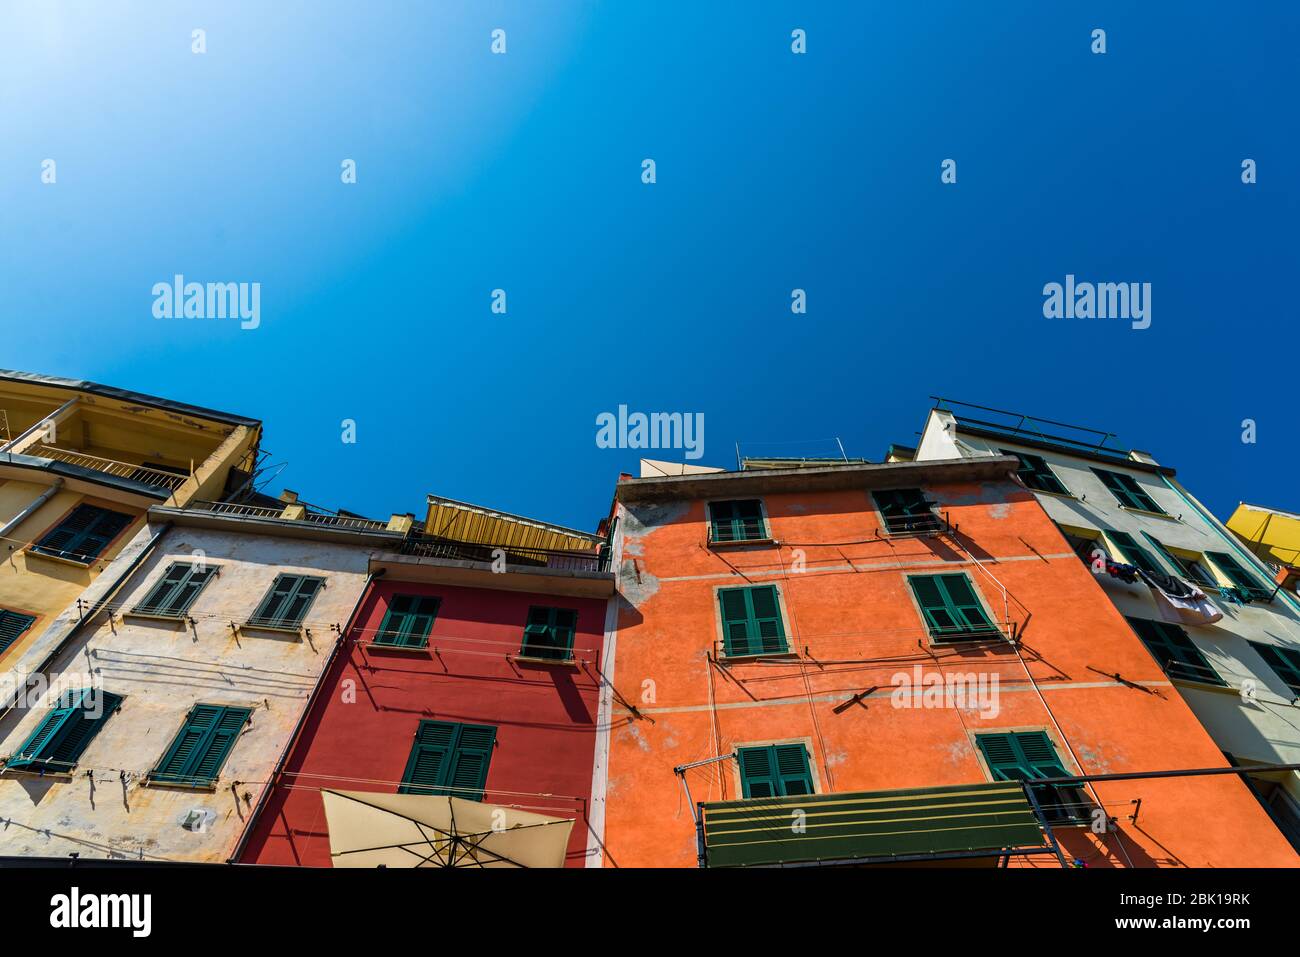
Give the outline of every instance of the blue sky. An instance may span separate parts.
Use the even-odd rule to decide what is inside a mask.
[[[429,491],[588,529],[606,512],[618,472],[635,470],[640,451],[597,448],[595,416],[618,409],[704,413],[706,464],[734,464],[736,442],[753,454],[830,454],[839,435],[850,455],[880,458],[889,442],[912,443],[935,393],[1109,430],[1167,464],[1220,516],[1242,500],[1295,509],[1298,213],[1300,10],[1293,4],[1135,6],[1121,3],[547,3],[0,3],[0,366],[88,379],[262,418],[279,480],[312,502],[374,514],[421,509]],[[179,272],[194,281],[261,282],[261,324],[153,318],[151,287]],[[1044,319],[1042,287],[1070,273],[1082,280],[1152,283],[1152,323]],[[793,288],[807,290],[808,313],[791,314]],[[807,30],[807,54],[790,52],[792,29]],[[957,184],[940,183],[940,163],[957,160]],[[1241,183],[1242,159],[1258,162],[1258,183]],[[1090,52],[1092,29],[1106,29],[1107,53]],[[357,161],[357,183],[340,183],[342,160]],[[641,183],[642,159],[656,160],[657,183]],[[494,28],[506,30],[506,55],[489,50]],[[341,420],[357,421],[356,444],[341,441]],[[57,183],[40,182],[44,159],[56,159]],[[193,29],[205,29],[207,53],[190,52]],[[507,314],[490,312],[495,288],[507,292]],[[1244,418],[1257,421],[1257,443],[1241,442]]]

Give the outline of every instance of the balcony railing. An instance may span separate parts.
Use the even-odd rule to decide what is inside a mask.
[[[29,449],[30,454],[63,462],[155,487],[176,491],[188,480],[189,476],[140,465],[122,462],[78,451],[59,448],[51,445],[38,444]]]
[[[256,506],[244,504],[203,501],[192,502],[191,507],[219,514],[245,517],[278,519],[283,517],[283,508]],[[308,511],[305,515],[295,520],[326,526],[371,531],[385,531],[388,526],[386,522],[356,517]]]
[[[507,563],[513,565],[533,566],[565,571],[602,572],[609,570],[609,548],[586,552],[552,550],[514,546],[468,543],[416,535],[407,538],[401,545],[401,553],[418,557],[441,558],[491,563],[503,552]]]

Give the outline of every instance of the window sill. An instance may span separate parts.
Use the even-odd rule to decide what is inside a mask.
[[[421,645],[401,645],[370,642],[365,646],[369,651],[384,654],[393,654],[420,657],[431,657],[431,649],[427,644]]]
[[[798,658],[797,653],[787,650],[779,652],[763,652],[739,655],[724,652],[720,660],[727,663],[740,663],[751,662],[760,659],[772,658],[793,660]]]
[[[1231,695],[1235,697],[1240,696],[1240,689],[1224,684],[1215,683],[1203,680],[1171,676],[1166,675],[1175,687],[1186,687],[1196,690],[1214,692]]]
[[[291,634],[301,638],[302,634],[302,630],[301,626],[292,626],[268,624],[247,621],[239,625],[239,630],[267,631],[285,634]]]
[[[218,790],[215,781],[203,783],[189,783],[157,779],[147,776],[141,783],[145,787],[180,790],[190,792],[201,792],[214,793]]]
[[[1125,505],[1122,504],[1118,507],[1123,511],[1131,513],[1155,518],[1170,522],[1178,523],[1181,521],[1176,517],[1163,512],[1157,512]]]
[[[971,635],[965,634],[954,636],[943,636],[929,635],[931,647],[944,647],[963,644],[986,644],[992,642],[1010,642],[1008,636],[1000,631],[985,632]]]
[[[74,777],[73,770],[42,770],[29,767],[6,767],[0,770],[0,776],[7,777],[16,777],[52,780],[62,782],[71,782]]]
[[[1076,501],[1080,501],[1078,496],[1068,492],[1057,492],[1034,488],[1027,486],[1025,487],[1035,495],[1045,495],[1054,498]]]
[[[566,658],[549,658],[520,654],[511,656],[513,661],[520,662],[531,665],[547,665],[560,666],[570,668],[577,668],[578,664],[577,659],[571,656]]]
[[[715,550],[726,550],[749,547],[772,547],[776,545],[775,540],[769,537],[762,538],[721,541],[709,540],[708,547]]]
[[[189,620],[187,616],[175,616],[135,611],[122,612],[123,619],[128,621],[133,620],[139,620],[145,622],[163,622],[175,625],[187,625]]]
[[[36,557],[40,559],[85,570],[89,570],[95,563],[96,559],[92,559],[87,562],[81,562],[74,560],[57,556],[32,548],[28,548],[23,550],[24,555],[30,557]]]

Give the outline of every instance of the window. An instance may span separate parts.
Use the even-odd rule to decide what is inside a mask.
[[[1000,448],[1002,454],[1016,457],[1021,463],[1016,473],[1024,484],[1031,489],[1059,494],[1068,495],[1068,490],[1054,473],[1044,458],[1035,454],[1017,452]]]
[[[976,741],[996,781],[1032,781],[1036,779],[1072,776],[1065,769],[1049,736],[1043,731],[977,734]],[[1081,788],[1067,785],[1044,785],[1033,788],[1033,794],[1048,822],[1054,824],[1090,823],[1092,807]]]
[[[933,511],[933,503],[927,500],[921,490],[913,488],[871,492],[876,506],[884,521],[886,531],[890,534],[913,533],[940,530],[940,521]]]
[[[1217,588],[1219,583],[1200,562],[1197,557],[1186,557],[1172,552],[1158,540],[1144,531],[1143,535],[1147,540],[1181,576],[1201,586]]]
[[[1266,663],[1272,668],[1295,695],[1300,696],[1300,651],[1252,641],[1249,643]]]
[[[1106,535],[1114,545],[1118,547],[1121,557],[1127,563],[1147,572],[1161,575],[1165,574],[1164,570],[1148,552],[1140,546],[1132,536],[1127,533],[1107,530]]]
[[[495,726],[462,724],[425,720],[418,727],[413,748],[398,793],[409,794],[442,794],[469,800],[482,801],[497,730]]]
[[[207,704],[196,704],[188,714],[185,723],[149,777],[152,782],[179,784],[193,786],[210,786],[214,784],[224,763],[252,713],[250,709]]]
[[[93,738],[121,704],[122,697],[102,690],[83,688],[67,692],[61,697],[59,705],[51,709],[29,738],[5,763],[8,769],[33,769],[70,772]]]
[[[36,621],[36,617],[7,610],[0,608],[0,654],[6,650]]]
[[[530,608],[521,651],[522,656],[558,660],[571,660],[576,627],[577,612],[573,610],[536,606]]]
[[[1168,623],[1129,617],[1128,621],[1150,652],[1170,678],[1186,679],[1226,687],[1226,683],[1218,674],[1182,628]]]
[[[391,598],[373,644],[384,646],[421,648],[426,646],[441,601],[433,597],[399,594]]]
[[[765,539],[767,534],[760,500],[738,500],[709,503],[711,542],[739,542]]]
[[[46,533],[31,549],[35,552],[88,565],[106,549],[109,543],[133,520],[133,516],[83,504],[78,506],[61,521],[59,525]]]
[[[277,578],[272,588],[265,597],[255,613],[249,620],[249,625],[291,629],[297,628],[303,622],[307,610],[316,594],[324,585],[324,579],[305,576],[280,574]]]
[[[748,587],[722,589],[718,591],[724,633],[724,653],[728,656],[738,656],[787,653],[788,649],[781,614],[777,589],[773,586],[754,586]]]
[[[952,574],[909,577],[908,581],[926,620],[931,637],[936,641],[953,641],[976,640],[1000,634],[987,615],[966,574]]]
[[[1122,506],[1161,514],[1165,513],[1131,475],[1094,468],[1092,469]]]
[[[185,563],[173,563],[159,582],[155,585],[142,602],[132,610],[135,614],[182,618],[200,591],[216,573],[216,567]]]
[[[1247,571],[1230,554],[1219,552],[1206,552],[1205,554],[1222,573],[1231,581],[1233,585],[1245,592],[1253,599],[1268,601],[1272,595],[1272,590],[1263,586],[1260,581]]]
[[[807,750],[804,744],[738,748],[736,752],[741,778],[743,797],[756,798],[812,794],[814,791]]]
[[[1074,552],[1090,570],[1094,561],[1093,552],[1102,546],[1097,539],[1069,532],[1063,532],[1064,536]]]

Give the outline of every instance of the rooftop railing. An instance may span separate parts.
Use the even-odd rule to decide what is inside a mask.
[[[190,507],[218,514],[243,517],[279,519],[284,517],[284,508],[257,506],[239,503],[197,501],[192,503]],[[389,527],[386,522],[357,517],[307,511],[305,515],[293,520],[309,522],[318,525],[372,531],[384,531]]]
[[[470,543],[412,535],[401,544],[401,553],[418,557],[435,558],[491,563],[503,555],[507,563],[513,565],[534,566],[566,571],[599,572],[609,571],[609,548],[587,552],[553,550],[515,546]]]
[[[59,461],[130,480],[154,487],[175,491],[187,481],[189,476],[131,463],[122,462],[78,451],[41,444],[30,448],[30,454]]]

